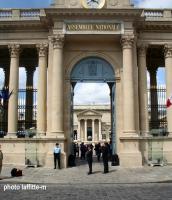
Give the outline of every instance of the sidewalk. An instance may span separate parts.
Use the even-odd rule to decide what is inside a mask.
[[[0,183],[6,182],[11,183],[17,182],[18,183],[45,183],[68,184],[90,184],[88,183],[97,184],[134,184],[138,183],[167,182],[172,182],[172,166],[156,167],[150,167],[146,166],[141,168],[122,168],[118,166],[111,166],[109,162],[110,171],[108,174],[103,174],[103,164],[95,162],[93,164],[93,175],[87,175],[88,169],[87,163],[84,161],[79,161],[79,166],[59,170],[59,169],[48,168],[41,167],[37,168],[32,168],[16,166],[3,166]],[[10,172],[13,167],[19,168],[23,170],[23,176],[21,177],[11,178]]]

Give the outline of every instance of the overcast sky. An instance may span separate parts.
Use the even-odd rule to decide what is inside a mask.
[[[100,84],[92,83],[88,84],[80,83],[76,85],[75,90],[75,96],[74,100],[75,104],[105,104],[109,103],[110,98],[109,97],[109,90],[107,84]],[[49,6],[52,1],[53,0],[0,0],[0,8],[40,8],[49,7]],[[134,3],[135,7],[148,8],[172,8],[172,0],[133,0],[132,2]],[[158,72],[158,84],[164,84],[165,76],[164,70],[160,69]],[[25,84],[25,71],[24,69],[20,69],[20,88],[23,88]],[[3,80],[3,76],[2,69],[0,69],[0,85],[2,88]],[[36,71],[35,77],[37,77],[37,73]],[[149,76],[148,79],[149,81]]]

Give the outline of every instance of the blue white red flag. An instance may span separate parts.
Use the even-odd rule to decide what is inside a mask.
[[[172,104],[172,94],[167,100],[166,105],[168,109]]]
[[[9,94],[9,92],[8,89],[3,88],[0,94],[0,103],[3,107],[5,101],[8,101],[13,92],[12,90]]]

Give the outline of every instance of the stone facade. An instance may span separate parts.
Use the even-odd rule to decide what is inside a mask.
[[[111,115],[110,106],[108,105],[77,105],[79,106],[74,106],[74,116],[73,120],[74,122],[73,128],[74,132],[74,138],[75,142],[83,142],[88,143],[90,142],[95,143],[99,142],[108,141],[109,143],[111,136]]]
[[[4,163],[25,164],[26,156],[26,144],[31,143],[36,145],[38,157],[42,166],[52,166],[52,151],[54,143],[59,142],[62,148],[62,159],[65,167],[67,158],[71,151],[71,146],[73,130],[73,123],[71,119],[71,107],[73,98],[72,93],[75,86],[76,82],[89,80],[107,82],[111,90],[111,103],[113,131],[113,139],[116,143],[116,153],[119,154],[121,166],[128,167],[141,166],[148,161],[149,144],[153,139],[149,132],[148,112],[147,105],[146,70],[150,72],[152,85],[156,85],[156,72],[158,67],[162,66],[166,67],[166,80],[167,96],[170,96],[172,89],[172,74],[171,70],[172,60],[171,52],[172,40],[172,10],[162,9],[157,10],[151,9],[135,9],[129,2],[129,0],[110,0],[102,1],[101,7],[93,5],[93,9],[84,7],[83,0],[57,0],[50,8],[40,9],[0,9],[0,27],[2,31],[0,33],[0,67],[5,71],[5,79],[4,86],[9,87],[9,91],[14,91],[8,102],[8,112],[7,116],[8,122],[8,133],[6,137],[0,140],[4,154]],[[38,91],[37,108],[37,136],[31,139],[25,138],[20,139],[15,136],[18,131],[18,122],[17,118],[19,67],[24,66],[27,72],[27,86],[33,86],[33,73],[36,67],[38,67],[38,83],[37,87]],[[163,155],[169,164],[172,162],[171,136],[172,132],[172,109],[167,109],[167,122],[168,136],[156,138],[159,143],[163,142]],[[77,68],[79,74],[84,76],[76,80],[71,78],[72,71]],[[91,70],[93,74],[88,71],[83,72],[84,67],[78,68],[84,59],[87,63],[86,69],[90,69],[89,66],[94,66]],[[94,124],[92,119],[91,126],[95,126],[95,140],[100,139],[102,135],[96,130],[98,125]],[[152,118],[157,119],[157,115],[158,111],[156,106],[151,114]],[[152,95],[152,102],[157,103],[157,95]],[[110,66],[113,73],[107,73],[106,66]],[[33,103],[27,99],[32,99],[28,93],[26,103],[31,104]],[[102,114],[94,112],[98,117],[97,122],[98,124]],[[26,119],[29,120],[30,113],[26,111],[27,115]],[[81,133],[80,139],[85,139]],[[84,74],[90,75],[87,78]],[[90,113],[85,113],[85,117],[89,114]],[[111,74],[112,79],[108,78]],[[86,119],[83,123],[87,123]]]

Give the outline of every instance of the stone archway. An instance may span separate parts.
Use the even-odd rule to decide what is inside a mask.
[[[94,56],[90,56],[82,59],[76,63],[73,67],[71,71],[70,77],[71,89],[70,114],[70,129],[71,127],[70,134],[69,134],[72,138],[73,126],[73,119],[72,115],[73,111],[73,102],[74,88],[77,82],[103,82],[108,84],[110,89],[111,99],[111,129],[113,149],[113,154],[117,153],[116,152],[116,123],[115,102],[115,75],[114,70],[111,64],[104,59],[99,57]],[[68,137],[68,141],[72,141],[72,139]]]
[[[105,60],[101,58],[97,57],[87,57],[77,62],[79,63],[76,63],[71,72],[71,74],[70,78],[71,82],[84,81],[104,82],[114,82],[115,80],[115,74],[112,66]]]

